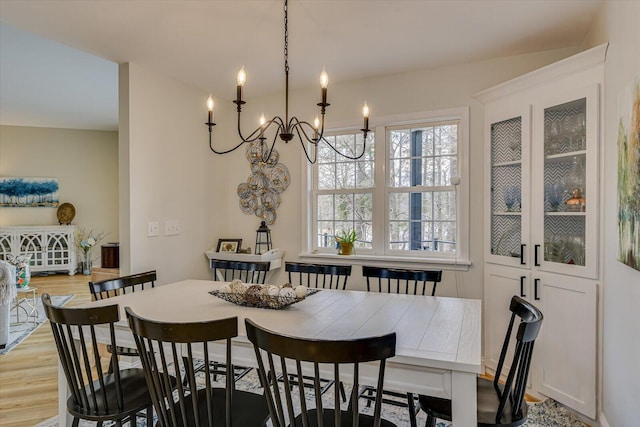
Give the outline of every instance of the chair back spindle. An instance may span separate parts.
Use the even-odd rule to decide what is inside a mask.
[[[213,269],[214,278],[222,277],[227,282],[237,279],[242,281],[243,283],[264,284],[266,279],[266,276],[270,268],[270,262],[246,262],[219,260],[212,259],[210,262],[210,268]]]
[[[155,287],[155,282],[157,279],[156,270],[110,279],[94,282],[89,282],[89,286],[92,296],[92,300],[99,300],[109,298],[123,294],[147,289]]]
[[[346,289],[347,279],[351,275],[352,265],[338,265],[316,264],[305,263],[285,262],[285,270],[287,271],[289,283],[299,285],[316,288],[339,289]]]
[[[399,293],[419,295],[427,295],[427,284],[431,282],[432,286],[430,295],[435,296],[437,284],[441,282],[442,278],[442,270],[418,270],[398,269],[384,268],[369,266],[363,266],[362,271],[363,275],[366,279],[368,291],[373,291],[391,293]]]

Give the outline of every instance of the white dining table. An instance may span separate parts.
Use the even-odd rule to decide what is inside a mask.
[[[348,339],[397,332],[396,355],[387,362],[383,388],[451,399],[454,427],[477,427],[476,377],[481,371],[481,301],[471,299],[391,294],[359,291],[323,290],[281,310],[275,310],[238,306],[208,293],[223,286],[224,282],[200,280],[185,280],[150,289],[85,304],[78,307],[100,306],[119,304],[120,320],[116,325],[116,338],[119,346],[135,348],[135,343],[126,319],[124,308],[129,306],[141,317],[169,322],[203,321],[238,316],[238,336],[233,341],[233,362],[240,365],[256,366],[255,351],[246,336],[244,319],[248,318],[262,326],[282,334],[319,339]],[[59,364],[59,425],[71,425],[66,408],[68,390],[63,371]],[[361,370],[362,383],[366,384],[367,368]],[[101,339],[108,340],[107,327]],[[371,369],[372,379],[378,373]]]

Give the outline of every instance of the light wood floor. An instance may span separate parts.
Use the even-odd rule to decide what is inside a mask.
[[[57,354],[50,326],[47,320],[24,341],[6,355],[0,355],[0,427],[26,426],[32,426],[57,414]],[[38,295],[45,293],[52,295],[77,295],[66,306],[73,306],[90,301],[90,294],[87,284],[91,276],[58,274],[47,277],[33,277],[31,285],[36,286]]]

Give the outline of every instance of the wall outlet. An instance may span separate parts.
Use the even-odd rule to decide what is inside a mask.
[[[147,223],[147,233],[148,237],[160,236],[160,223],[157,221],[152,221]]]
[[[167,220],[169,221],[165,221],[165,236],[178,235],[181,233],[180,226],[180,221],[178,220]]]

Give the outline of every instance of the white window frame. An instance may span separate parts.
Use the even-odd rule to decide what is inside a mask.
[[[314,184],[316,167],[305,161],[306,169],[303,173],[302,198],[304,202],[302,208],[302,241],[300,258],[318,262],[382,265],[410,268],[440,267],[444,269],[467,270],[470,264],[469,251],[469,106],[449,109],[373,118],[370,126],[375,135],[375,173],[373,193],[373,232],[376,237],[371,250],[357,249],[356,254],[348,256],[337,255],[336,251],[317,247],[314,238],[314,231],[317,224],[314,208],[316,194]],[[429,251],[400,251],[388,249],[388,225],[389,217],[385,207],[389,191],[387,180],[388,161],[387,128],[391,127],[434,124],[453,121],[458,121],[457,171],[460,182],[456,187],[456,207],[457,211],[456,226],[456,252],[451,254],[437,253]],[[359,128],[352,123],[342,123],[328,124],[326,132],[333,134],[352,131]],[[384,217],[383,221],[375,219]],[[424,188],[419,186],[416,190]]]

